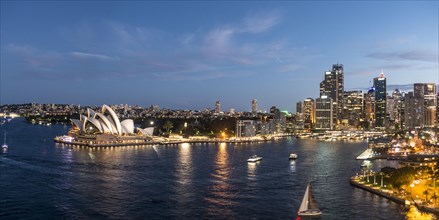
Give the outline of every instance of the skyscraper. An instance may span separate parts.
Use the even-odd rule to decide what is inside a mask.
[[[395,89],[392,94],[392,98],[394,103],[393,106],[393,108],[387,110],[389,111],[390,117],[394,122],[394,123],[399,125],[401,127],[403,119],[403,113],[404,115],[403,108],[403,96],[401,92],[397,89]]]
[[[257,101],[258,100],[254,99],[252,101],[252,113],[254,113],[254,115],[257,111]]]
[[[344,113],[346,121],[345,123],[351,126],[356,127],[358,126],[361,121],[364,121],[363,106],[364,108],[364,96],[362,92],[363,91],[347,91],[345,92],[344,93]]]
[[[324,95],[319,98],[316,99],[316,120],[315,129],[318,130],[332,130],[334,126],[333,123],[333,106],[334,106],[331,98],[328,97]]]
[[[313,99],[311,98],[306,98],[303,103],[303,108],[304,124],[304,128],[307,129],[311,129],[314,127],[315,119],[315,104]]]
[[[343,104],[344,82],[344,72],[342,64],[334,64],[331,71],[326,71],[324,76],[325,78],[320,84],[320,97],[325,96],[332,99],[333,105],[333,115],[334,125],[337,125],[341,123],[344,103]]]
[[[386,124],[386,96],[387,98],[386,89],[386,79],[384,73],[382,72],[379,77],[374,78],[373,82],[375,90],[375,127],[378,128],[385,128]]]
[[[364,94],[364,111],[366,124],[366,128],[370,128],[374,127],[375,121],[375,89],[376,88],[372,87],[368,90],[368,92]]]
[[[419,118],[420,120],[419,125],[422,127],[434,127],[436,123],[436,100],[435,96],[436,92],[436,87],[435,83],[414,83],[414,98],[416,99],[417,106],[413,106],[418,109],[419,113]]]
[[[404,97],[404,104],[405,108],[404,113],[404,124],[403,124],[405,129],[411,129],[422,126],[421,125],[421,118],[423,110],[422,105],[423,107],[423,99],[418,98],[414,96],[414,92],[408,92]]]

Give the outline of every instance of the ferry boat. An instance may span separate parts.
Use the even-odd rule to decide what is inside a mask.
[[[298,214],[300,216],[320,216],[322,213],[319,208],[318,209],[317,203],[312,192],[312,190],[311,183],[309,182],[306,189],[304,196],[299,209]]]
[[[298,155],[294,153],[292,153],[289,155],[289,159],[293,160],[297,159]]]
[[[261,158],[263,157],[256,156],[258,155],[254,155],[250,157],[247,161],[248,162],[253,162],[251,163],[256,162],[257,162],[263,159]]]

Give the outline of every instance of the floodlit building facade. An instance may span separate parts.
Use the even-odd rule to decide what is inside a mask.
[[[135,129],[141,134],[148,135],[152,135],[154,128],[152,127],[143,129],[134,127],[134,123],[132,119],[128,119],[120,121],[116,113],[107,105],[103,105],[101,111],[102,112],[96,112],[91,109],[87,109],[87,115],[80,115],[80,119],[71,119],[73,126],[78,130],[80,134],[109,134],[118,136],[131,135],[135,134]]]

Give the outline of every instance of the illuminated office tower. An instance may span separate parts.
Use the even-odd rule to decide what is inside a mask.
[[[316,118],[315,129],[318,130],[332,130],[334,126],[333,121],[333,105],[334,107],[333,102],[331,98],[324,95],[319,98],[316,99]]]
[[[333,105],[332,109],[333,109],[333,120],[334,125],[340,124],[343,116],[343,109],[344,105],[343,101],[344,89],[344,72],[342,64],[334,64],[331,71],[326,71],[324,76],[324,80],[320,84],[320,97],[325,96],[332,99]]]
[[[387,114],[386,107],[386,100],[387,96],[386,91],[386,79],[384,73],[381,73],[379,77],[374,78],[373,82],[375,90],[375,127],[378,128],[384,129],[386,126],[386,112]]]
[[[306,98],[303,103],[303,110],[304,124],[304,128],[307,129],[311,129],[314,127],[315,119],[315,104],[313,99],[311,98]]]

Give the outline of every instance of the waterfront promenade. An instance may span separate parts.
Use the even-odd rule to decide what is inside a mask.
[[[286,137],[293,136],[290,134],[278,134],[262,137],[256,137],[234,138],[176,138],[165,138],[157,137],[149,139],[145,139],[123,140],[125,139],[104,142],[100,141],[84,141],[75,139],[73,140],[65,140],[63,137],[65,136],[58,136],[54,138],[55,142],[69,146],[90,147],[116,147],[131,146],[154,145],[171,145],[185,143],[206,143],[204,144],[213,143],[260,143],[274,140]]]
[[[369,192],[388,199],[398,204],[407,206],[414,205],[419,211],[433,214],[439,217],[439,209],[436,207],[429,206],[418,204],[415,203],[413,199],[409,200],[401,194],[399,194],[391,190],[383,188],[378,185],[373,185],[375,184],[371,183],[364,182],[360,176],[355,176],[350,179],[350,184],[356,187]]]

